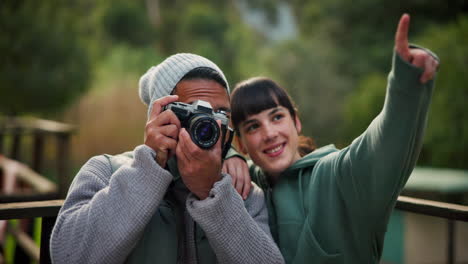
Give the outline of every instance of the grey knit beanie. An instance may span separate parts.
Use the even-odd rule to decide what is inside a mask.
[[[167,58],[162,62],[156,66],[152,67],[140,78],[139,85],[139,95],[141,99],[148,107],[148,116],[149,118],[154,101],[160,98],[171,94],[176,85],[187,73],[196,68],[201,67],[208,67],[218,72],[226,83],[228,95],[229,93],[229,85],[223,73],[219,67],[211,61],[201,56],[188,53],[178,53]]]

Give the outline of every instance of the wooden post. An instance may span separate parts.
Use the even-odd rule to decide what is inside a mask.
[[[61,133],[57,135],[58,144],[57,155],[57,168],[58,176],[57,180],[59,191],[59,198],[65,198],[68,190],[69,184],[69,145],[70,135],[67,133]]]
[[[41,173],[43,168],[43,158],[42,158],[44,154],[44,133],[39,131],[35,131],[34,134],[34,143],[33,150],[32,165],[32,169],[36,171],[37,173]]]
[[[3,155],[1,154],[5,155],[4,146],[4,138],[5,134],[3,130],[3,127],[0,127],[0,155]]]
[[[6,154],[4,139],[7,133],[6,132],[6,127],[7,123],[5,119],[6,118],[0,118],[0,154],[2,155],[6,155],[7,153]]]
[[[16,160],[20,161],[21,140],[21,138],[22,130],[19,128],[15,128],[14,130],[13,128],[12,139],[13,139],[12,144],[10,155],[11,158]]]
[[[450,219],[448,219],[448,224],[447,228],[448,234],[447,240],[448,238],[447,249],[447,263],[450,264],[456,263],[455,260],[455,252],[456,254],[455,247],[455,221]]]
[[[56,221],[56,217],[43,217],[42,220],[41,242],[40,255],[40,264],[47,264],[51,263],[51,261],[49,249],[50,237],[54,226]]]

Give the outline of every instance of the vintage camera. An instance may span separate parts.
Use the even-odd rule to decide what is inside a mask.
[[[173,111],[181,122],[181,126],[185,128],[191,137],[192,141],[201,148],[208,149],[215,145],[221,135],[223,142],[227,132],[230,132],[228,143],[229,147],[224,144],[223,149],[223,157],[227,151],[226,147],[229,148],[232,140],[232,131],[228,126],[229,120],[225,112],[214,112],[209,102],[198,100],[190,104],[179,102],[170,103],[164,107],[164,110],[169,109]],[[216,120],[221,120],[221,129],[217,124]]]

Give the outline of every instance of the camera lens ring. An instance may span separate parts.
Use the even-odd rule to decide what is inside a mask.
[[[193,142],[201,148],[208,149],[215,145],[219,138],[220,134],[220,129],[215,119],[210,116],[204,114],[200,114],[192,117],[188,123],[188,131],[191,137]]]

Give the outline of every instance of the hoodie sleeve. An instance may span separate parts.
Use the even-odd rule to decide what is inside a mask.
[[[349,207],[349,212],[359,212],[361,217],[372,221],[377,224],[384,222],[384,218],[388,216],[414,167],[421,149],[424,130],[426,126],[430,102],[434,85],[434,79],[424,84],[420,83],[419,79],[422,73],[422,69],[415,67],[402,59],[398,54],[394,54],[392,70],[389,75],[384,106],[381,112],[372,122],[363,134],[354,140],[351,145],[339,152],[335,153],[324,159],[323,163],[328,163],[336,176],[336,182],[340,191]]]

